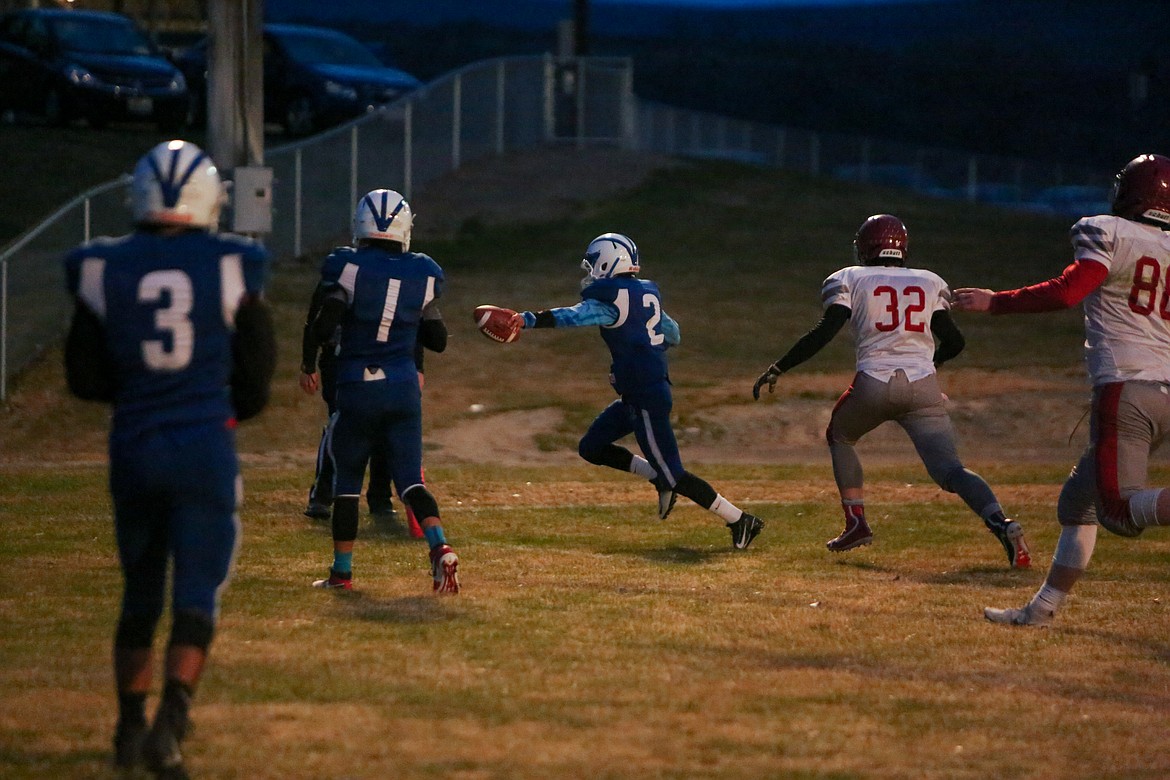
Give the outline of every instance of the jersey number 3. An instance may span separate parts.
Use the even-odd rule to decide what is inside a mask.
[[[895,331],[901,324],[906,331],[920,333],[925,331],[925,321],[919,316],[926,310],[925,292],[921,287],[914,285],[903,288],[900,299],[898,291],[889,285],[880,285],[873,290],[874,297],[887,297],[885,311],[890,315],[887,321],[877,320],[874,327],[881,332]]]

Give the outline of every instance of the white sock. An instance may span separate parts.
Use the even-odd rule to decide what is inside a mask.
[[[1038,591],[1029,603],[1027,608],[1041,610],[1045,613],[1055,613],[1063,604],[1068,594],[1053,587],[1046,583]]]
[[[743,512],[717,493],[715,501],[708,509],[721,517],[729,525],[736,522],[741,519]]]
[[[633,455],[629,469],[632,473],[650,480],[656,479],[658,475],[656,470],[651,466],[647,460],[637,455]]]

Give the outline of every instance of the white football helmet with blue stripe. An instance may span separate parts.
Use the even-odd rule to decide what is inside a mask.
[[[226,200],[226,193],[216,166],[209,156],[197,145],[181,140],[173,140],[159,144],[139,160],[135,168],[131,188],[131,205],[136,224],[188,226],[215,229],[218,225],[220,212]]]
[[[586,249],[585,256],[581,263],[581,267],[588,272],[588,278],[594,280],[610,278],[623,274],[640,272],[639,257],[636,245],[629,237],[616,233],[605,233],[592,240]]]
[[[401,243],[404,252],[409,250],[413,220],[412,210],[409,204],[401,194],[393,190],[379,189],[370,192],[360,199],[355,209],[353,220],[353,235],[355,243],[362,239],[390,240]]]

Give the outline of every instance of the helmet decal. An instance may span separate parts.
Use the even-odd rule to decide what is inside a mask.
[[[179,176],[177,169],[184,146],[183,142],[169,142],[167,149],[170,153],[169,160],[169,171],[164,174],[159,167],[159,162],[153,154],[147,158],[148,163],[154,174],[161,192],[163,203],[166,208],[174,208],[177,204],[183,188],[191,178],[200,163],[208,156],[202,150],[192,158],[185,171]]]
[[[623,274],[638,273],[640,269],[637,246],[628,236],[615,233],[607,233],[593,239],[588,246],[581,264],[583,269],[589,273],[587,279],[594,280],[608,278]]]
[[[371,196],[379,193],[370,193],[363,198],[362,205],[368,207],[379,232],[385,232],[389,230],[390,225],[406,204],[405,199],[400,199],[393,211],[387,215],[388,202],[390,190],[382,190],[380,208],[375,206]]]

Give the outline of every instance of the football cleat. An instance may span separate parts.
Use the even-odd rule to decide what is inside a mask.
[[[306,517],[317,520],[327,520],[331,518],[332,510],[329,504],[314,501],[310,501],[303,512]]]
[[[733,523],[726,524],[731,534],[733,547],[737,549],[746,549],[760,532],[764,526],[764,522],[756,516],[743,512],[739,520]]]
[[[998,521],[992,520],[985,520],[985,524],[1003,546],[1007,555],[1010,567],[1020,569],[1029,568],[1031,564],[1029,548],[1024,538],[1024,532],[1019,523],[1011,520]]]
[[[458,557],[450,546],[446,544],[441,544],[431,549],[430,554],[433,582],[433,590],[438,593],[445,593],[456,594],[461,590],[457,574],[458,564]]]
[[[118,721],[113,741],[114,747],[114,766],[119,769],[131,769],[141,764],[143,747],[148,733],[147,723],[128,724]]]
[[[672,488],[664,488],[658,487],[658,515],[659,519],[664,520],[668,517],[675,505],[677,500],[677,493]]]
[[[988,607],[984,609],[984,616],[987,621],[998,624],[1043,627],[1049,627],[1054,617],[1055,612],[1034,608],[1030,605],[1020,609],[1011,608],[999,609]]]
[[[142,753],[146,767],[158,777],[173,780],[186,780],[189,776],[184,767],[180,744],[188,727],[185,715],[166,707],[161,707],[157,714],[153,725],[145,740]]]
[[[826,544],[827,549],[834,552],[841,552],[853,549],[860,546],[868,545],[872,542],[873,534],[865,519],[849,516],[846,520],[846,527],[838,536],[830,540]]]
[[[311,587],[323,589],[333,589],[352,590],[352,572],[339,573],[330,567],[328,578],[314,581]]]

